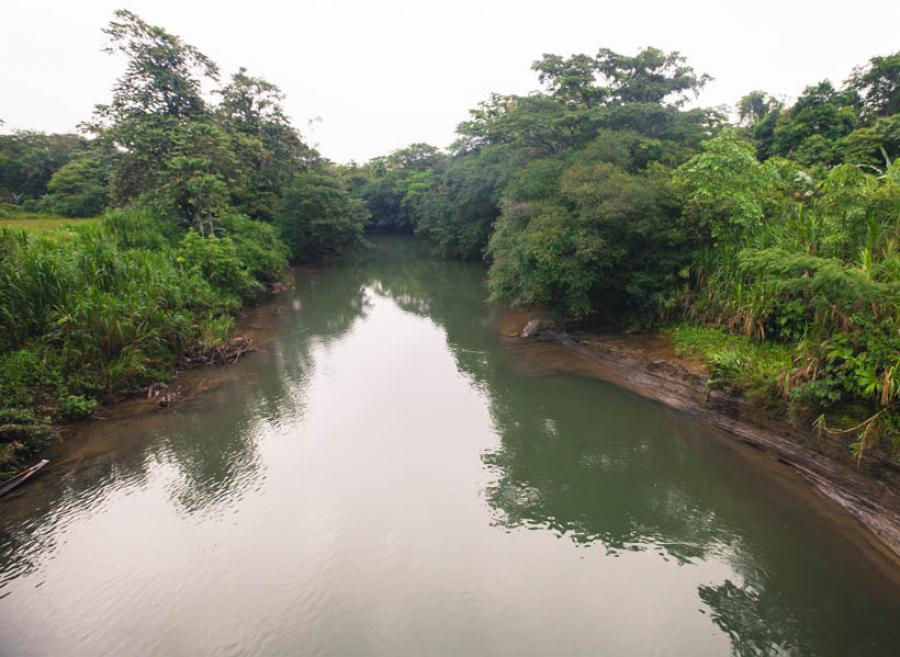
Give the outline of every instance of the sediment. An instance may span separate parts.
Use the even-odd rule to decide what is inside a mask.
[[[564,348],[589,362],[591,367],[577,367],[578,373],[602,379],[680,411],[720,430],[733,439],[754,447],[793,469],[813,486],[816,491],[835,503],[869,530],[895,559],[900,559],[900,467],[887,451],[870,450],[859,465],[851,460],[846,439],[826,434],[821,435],[752,400],[710,386],[708,377],[701,363],[678,357],[666,337],[654,335],[571,333],[540,325],[521,314],[505,321],[501,331],[508,340],[550,343]]]

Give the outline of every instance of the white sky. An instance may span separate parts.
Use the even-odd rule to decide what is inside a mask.
[[[544,52],[594,54],[600,46],[629,54],[646,45],[683,52],[696,70],[716,77],[701,96],[702,105],[731,104],[755,87],[775,94],[794,96],[806,85],[827,77],[840,83],[854,66],[900,48],[900,1],[880,0],[852,3],[829,0],[684,1],[452,0],[376,0],[212,1],[0,0],[0,115],[6,129],[27,128],[53,132],[68,131],[90,116],[94,103],[106,102],[124,61],[99,51],[106,41],[100,31],[118,7],[126,7],[201,49],[219,64],[225,77],[242,65],[280,86],[287,93],[287,112],[309,141],[334,161],[365,160],[419,140],[446,147],[452,140],[455,125],[467,117],[467,110],[492,93],[525,93],[539,86],[529,65]]]

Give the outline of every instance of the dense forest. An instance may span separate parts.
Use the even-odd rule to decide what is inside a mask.
[[[900,52],[873,59],[852,71],[840,88],[826,80],[810,86],[791,104],[757,89],[739,100],[732,117],[722,110],[688,107],[710,78],[693,70],[681,55],[648,47],[632,57],[602,49],[595,55],[545,55],[532,65],[543,90],[526,96],[493,95],[470,112],[448,153],[420,143],[343,172],[354,195],[367,203],[372,231],[410,231],[429,239],[447,257],[484,259],[489,265],[489,286],[493,300],[539,309],[558,321],[593,320],[625,330],[659,329],[670,333],[678,350],[705,359],[713,383],[753,397],[823,431],[845,434],[856,456],[880,443],[896,451],[900,428],[900,180]]]
[[[101,218],[50,232],[0,228],[0,470],[14,468],[50,437],[52,424],[91,414],[97,405],[170,378],[183,352],[228,341],[236,311],[282,281],[289,262],[312,262],[364,242],[364,232],[406,232],[430,240],[442,257],[485,260],[492,301],[533,308],[560,323],[597,322],[623,330],[666,330],[680,351],[705,359],[713,382],[784,410],[819,431],[842,432],[858,457],[878,444],[896,450],[900,431],[900,251],[900,53],[878,57],[853,70],[839,87],[826,80],[808,87],[792,103],[755,90],[740,99],[733,113],[694,106],[709,77],[694,70],[680,54],[647,48],[630,57],[603,48],[594,55],[545,55],[532,65],[542,90],[523,96],[494,94],[471,111],[448,150],[419,143],[361,165],[334,165],[308,146],[287,119],[278,87],[241,69],[223,83],[217,65],[188,43],[122,10],[106,28],[110,53],[127,61],[108,104],[98,105],[77,136],[18,132],[0,136],[0,220],[24,214]]]

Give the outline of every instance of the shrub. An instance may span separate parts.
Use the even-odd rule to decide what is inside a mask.
[[[4,329],[0,334],[0,415],[27,419],[8,424],[0,433],[0,470],[7,471],[49,435],[48,422],[89,416],[99,402],[111,400],[170,375],[178,356],[193,343],[209,345],[226,338],[233,326],[232,313],[262,290],[262,282],[276,280],[286,264],[285,247],[279,242],[276,229],[236,215],[222,221],[222,237],[204,237],[193,230],[185,230],[145,209],[111,211],[97,223],[72,229],[35,233],[0,228],[0,316]]]

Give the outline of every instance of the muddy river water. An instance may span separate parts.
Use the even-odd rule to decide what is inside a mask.
[[[185,374],[187,400],[163,411],[139,402],[83,427],[48,455],[52,462],[36,479],[0,501],[0,655],[80,656],[181,655],[810,655],[900,655],[900,587],[896,565],[872,549],[858,528],[781,466],[705,426],[607,383],[571,373],[544,354],[502,339],[488,304],[481,265],[439,261],[409,238],[380,238],[367,253],[298,277],[297,285],[245,320],[262,348],[232,367]]]

